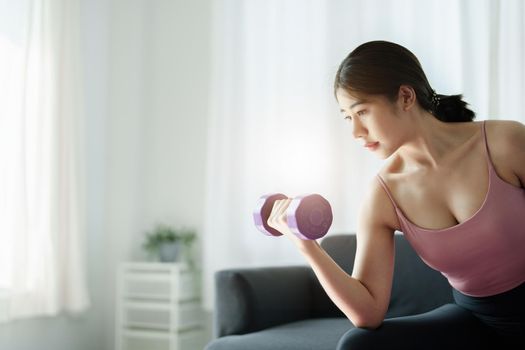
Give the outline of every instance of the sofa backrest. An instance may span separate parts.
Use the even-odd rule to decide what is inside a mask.
[[[453,301],[451,286],[442,274],[426,265],[415,252],[403,235],[395,234],[395,262],[393,283],[389,307],[386,318],[422,313]],[[333,234],[325,237],[321,242],[321,246],[348,274],[352,273],[356,249],[356,236],[352,233],[346,234]],[[330,300],[315,277],[313,294],[316,301],[316,307],[314,311],[315,317],[335,317],[343,315]]]

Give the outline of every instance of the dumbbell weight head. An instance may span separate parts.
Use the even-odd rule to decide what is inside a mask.
[[[256,207],[253,212],[253,216],[256,227],[264,234],[270,236],[281,236],[281,233],[275,229],[269,226],[267,222],[269,218],[274,205],[275,201],[289,198],[283,194],[278,193],[276,194],[268,194],[260,197],[257,203]]]
[[[331,207],[328,201],[318,194],[312,194],[310,195],[303,195],[295,197],[290,204],[287,210],[287,222],[289,227],[294,234],[300,238],[306,240],[316,240],[326,235],[333,221],[333,216]]]

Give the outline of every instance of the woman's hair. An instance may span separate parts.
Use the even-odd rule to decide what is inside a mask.
[[[418,103],[423,108],[431,113],[438,119],[444,122],[463,122],[472,121],[475,117],[475,113],[467,107],[467,103],[462,100],[462,95],[446,95],[436,94],[429,83],[419,61],[415,55],[403,46],[388,41],[373,41],[362,44],[355,49],[343,60],[337,71],[334,84],[334,95],[340,87],[352,95],[384,95],[393,103],[397,98],[400,85],[409,85],[414,89]]]

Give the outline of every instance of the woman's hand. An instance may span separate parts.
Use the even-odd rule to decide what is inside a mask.
[[[275,229],[281,233],[289,239],[295,244],[300,247],[316,241],[304,240],[295,235],[291,230],[288,225],[287,220],[287,210],[289,206],[293,199],[287,198],[288,199],[277,200],[275,201],[270,215],[267,222],[269,226]]]

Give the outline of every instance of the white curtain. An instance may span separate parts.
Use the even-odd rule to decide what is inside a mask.
[[[252,211],[260,195],[278,191],[293,196],[303,193],[320,193],[332,203],[335,220],[329,233],[350,232],[355,229],[358,208],[365,190],[382,163],[354,143],[349,128],[343,121],[333,95],[332,82],[339,64],[353,48],[368,40],[390,40],[405,46],[418,56],[433,87],[438,93],[449,94],[463,93],[465,99],[477,113],[477,119],[513,119],[525,122],[525,7],[523,1],[465,0],[353,0],[252,0],[218,0],[213,2],[213,46],[208,138],[208,149],[204,243],[204,306],[213,310],[213,274],[218,270],[231,267],[300,264],[306,263],[288,240],[263,236],[253,225]]]
[[[84,183],[80,161],[83,153],[81,106],[80,91],[81,83],[79,67],[79,9],[77,0],[0,0],[0,7],[0,149],[0,321],[44,315],[54,315],[62,311],[79,312],[86,309],[89,303],[85,280],[83,202]]]

